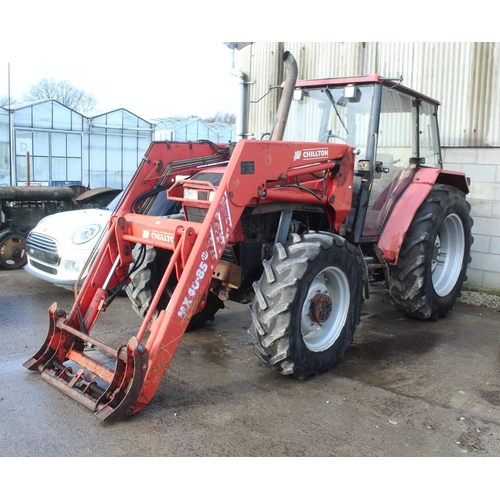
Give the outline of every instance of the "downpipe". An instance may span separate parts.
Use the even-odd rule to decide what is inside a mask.
[[[236,140],[247,139],[248,134],[246,128],[247,130],[247,112],[246,89],[247,84],[244,73],[234,70],[231,75],[238,79],[239,91],[239,105],[240,107],[236,119]]]

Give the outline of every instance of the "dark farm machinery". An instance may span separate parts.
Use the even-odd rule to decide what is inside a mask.
[[[119,190],[111,188],[103,188],[89,189],[85,186],[75,185],[51,186],[35,186],[0,186],[1,217],[0,222],[0,268],[12,270],[21,268],[27,263],[26,248],[26,239],[28,234],[38,223],[42,218],[55,213],[78,209],[88,205],[97,206],[103,206],[113,198]]]

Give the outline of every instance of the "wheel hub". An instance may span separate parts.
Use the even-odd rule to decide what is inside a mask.
[[[25,239],[23,235],[14,233],[5,237],[0,243],[0,265],[8,269],[17,269],[24,266],[27,260],[25,248]]]
[[[313,321],[322,324],[326,322],[331,315],[333,303],[331,297],[328,295],[319,293],[312,298],[310,308],[309,315]]]
[[[435,239],[431,263],[432,281],[435,293],[441,297],[446,297],[453,290],[462,271],[463,262],[465,251],[465,235],[464,228],[461,218],[456,214],[452,212],[443,222]]]
[[[308,349],[314,352],[323,352],[330,348],[340,336],[345,324],[349,310],[351,293],[348,280],[344,271],[337,266],[330,266],[323,269],[310,283],[308,292],[303,304],[301,316],[301,329],[303,341]]]

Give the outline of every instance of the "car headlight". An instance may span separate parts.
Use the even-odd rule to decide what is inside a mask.
[[[97,235],[101,231],[101,226],[97,224],[91,224],[79,230],[73,237],[72,240],[73,244],[79,245],[85,243],[89,241]]]

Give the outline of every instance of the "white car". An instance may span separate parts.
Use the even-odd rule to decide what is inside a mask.
[[[58,285],[69,286],[74,286],[80,275],[94,247],[107,227],[110,218],[120,198],[121,193],[110,203],[104,208],[83,209],[58,213],[44,217],[29,234],[26,241],[27,263],[25,267],[26,271],[35,276]],[[88,271],[88,266],[85,273],[81,278],[82,282]]]

